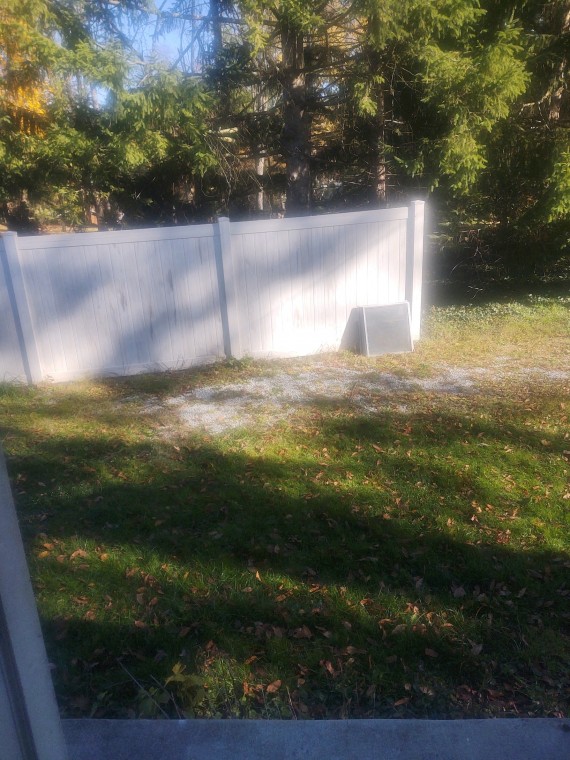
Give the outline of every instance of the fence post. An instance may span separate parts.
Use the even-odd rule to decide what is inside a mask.
[[[4,232],[0,237],[3,245],[6,267],[7,285],[19,342],[24,367],[29,385],[36,383],[42,379],[42,374],[36,342],[21,266],[17,242],[17,232]]]
[[[11,760],[24,760],[30,758],[37,760],[65,760],[67,752],[49,671],[46,653],[15,510],[3,453],[0,448],[0,738],[1,744],[0,755]]]
[[[220,283],[220,305],[222,312],[222,323],[224,330],[224,337],[225,351],[228,358],[232,357],[237,359],[242,358],[239,318],[239,302],[237,290],[237,279],[235,269],[231,239],[230,220],[226,217],[219,217],[218,226],[220,257],[218,272]]]
[[[413,201],[409,207],[407,230],[406,273],[406,300],[410,303],[411,321],[411,334],[413,341],[420,338],[421,326],[422,286],[424,241],[424,223],[425,203],[421,201]]]

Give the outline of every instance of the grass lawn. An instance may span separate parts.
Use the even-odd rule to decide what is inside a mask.
[[[570,298],[546,297],[475,306],[431,308],[426,321],[426,337],[412,354],[371,359],[340,354],[279,362],[223,364],[188,372],[35,388],[0,387],[0,425],[60,706],[65,717],[410,717],[567,716],[570,692]],[[244,426],[215,431],[190,427],[167,399],[214,388],[320,374],[355,378],[348,392],[319,392],[277,415],[280,398],[254,407]]]

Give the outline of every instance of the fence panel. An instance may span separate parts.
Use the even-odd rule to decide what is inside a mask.
[[[0,379],[21,379],[33,382],[42,379],[66,380],[84,376],[127,374],[159,369],[181,368],[223,357],[304,355],[338,348],[352,308],[410,301],[414,339],[419,337],[423,243],[423,203],[417,202],[406,208],[262,221],[233,223],[221,218],[218,224],[119,232],[20,237],[6,232],[0,243]]]
[[[350,312],[354,307],[404,301],[406,293],[406,237],[408,209],[378,211],[231,224],[231,235],[234,266],[240,295],[239,324],[242,352],[253,357],[276,355],[299,355],[338,349]]]
[[[222,357],[224,352],[213,224],[193,227],[111,233],[79,234],[19,239],[20,259],[43,376],[63,380],[87,375],[129,374],[152,369],[181,367]]]

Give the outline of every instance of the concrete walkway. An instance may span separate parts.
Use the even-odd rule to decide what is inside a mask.
[[[468,720],[446,721],[414,720],[277,721],[201,720],[167,721],[131,720],[63,720],[64,731],[69,749],[70,760],[570,760],[570,720],[542,719]]]

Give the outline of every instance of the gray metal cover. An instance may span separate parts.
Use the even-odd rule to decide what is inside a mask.
[[[406,301],[387,305],[362,307],[361,318],[361,353],[367,356],[376,356],[388,353],[399,353],[413,351],[413,343],[411,335],[410,314],[409,305]]]

